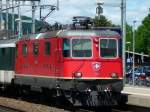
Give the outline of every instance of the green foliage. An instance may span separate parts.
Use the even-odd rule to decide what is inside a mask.
[[[136,46],[136,51],[140,52],[144,52],[145,54],[149,54],[150,56],[150,13],[147,17],[146,16],[142,22],[142,25],[139,26],[136,33],[136,45],[135,48]]]
[[[126,24],[126,50],[132,51],[132,42],[133,44],[132,40],[133,42],[133,34],[132,27],[130,25]],[[127,42],[131,42],[129,43],[127,45]],[[128,48],[129,48],[129,49],[128,50]]]
[[[94,26],[97,27],[109,27],[113,26],[111,21],[108,20],[105,16],[101,15],[100,18],[97,16],[95,16],[94,20],[93,18],[94,24]]]

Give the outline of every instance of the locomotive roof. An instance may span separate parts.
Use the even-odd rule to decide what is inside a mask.
[[[0,40],[0,48],[13,47],[17,46],[15,44],[18,39],[17,38],[15,39],[4,39]]]
[[[62,37],[69,36],[100,36],[104,37],[115,36],[120,36],[119,33],[115,32],[116,31],[106,30],[63,30],[65,31],[60,31],[58,34],[58,36]]]
[[[31,36],[27,38],[31,39],[35,39],[44,38],[56,37],[60,37],[75,36],[84,36],[82,37],[87,36],[96,36],[109,37],[116,36],[120,36],[120,34],[118,32],[109,30],[60,30],[58,31],[53,31],[42,33],[35,34],[29,35]]]

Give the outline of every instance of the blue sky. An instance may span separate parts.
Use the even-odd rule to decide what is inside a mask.
[[[104,10],[103,16],[104,15],[110,20],[114,23],[116,24],[120,24],[120,8],[118,7],[112,7],[113,4],[113,6],[119,4],[120,4],[121,0],[60,0],[60,7],[59,11],[55,11],[50,17],[46,19],[47,22],[52,23],[57,22],[55,21],[62,23],[71,23],[71,18],[74,16],[87,16],[94,17],[96,14],[96,6],[97,1],[101,1],[104,2],[105,5],[103,6]],[[130,24],[132,24],[132,21],[135,20],[140,21],[136,24],[138,24],[138,26],[143,19],[148,13],[150,5],[150,0],[126,0],[127,4],[127,22]],[[41,0],[42,4],[48,4],[55,5],[57,0]],[[39,17],[39,13],[36,13],[36,17]],[[45,14],[48,12],[46,11],[42,13]],[[26,14],[29,15],[29,13]],[[111,7],[110,5],[111,3]]]

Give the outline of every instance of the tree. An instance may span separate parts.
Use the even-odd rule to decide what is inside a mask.
[[[97,16],[95,16],[94,20],[93,18],[94,24],[94,26],[97,27],[109,27],[113,26],[111,21],[108,20],[105,16],[101,15],[100,18]]]
[[[126,25],[126,43],[129,42],[130,42],[130,44],[126,44],[126,49],[128,50],[127,48],[129,47],[129,51],[133,51],[132,48],[133,39],[133,35],[132,26],[131,26],[127,24]]]
[[[136,51],[140,52],[144,52],[145,54],[149,54],[150,56],[150,14],[148,14],[148,16],[144,18],[143,22],[142,20],[142,25],[139,26],[136,33],[136,46],[135,44]]]

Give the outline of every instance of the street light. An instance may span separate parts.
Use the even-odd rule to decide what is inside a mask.
[[[133,86],[135,86],[135,25],[137,21],[135,19],[133,22],[133,69],[132,76],[133,82]]]

